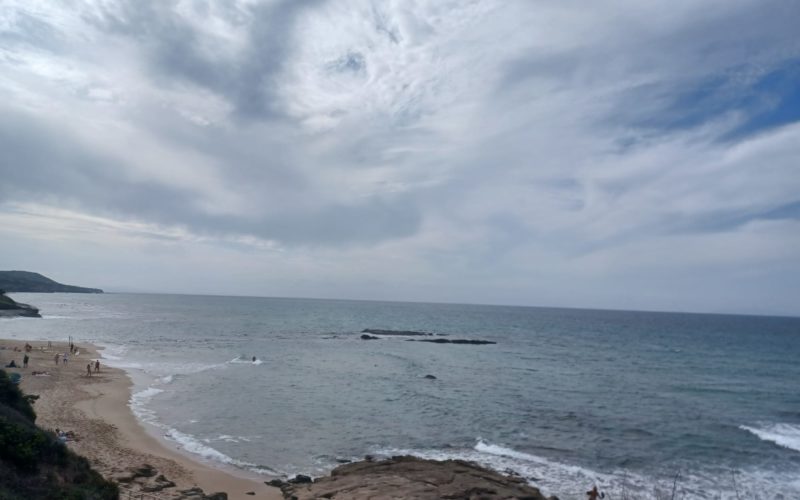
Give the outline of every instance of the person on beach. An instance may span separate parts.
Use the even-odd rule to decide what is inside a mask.
[[[27,368],[29,360],[29,357],[26,353],[23,358],[23,368]]]
[[[67,353],[64,353],[62,357],[62,364],[66,365],[68,362],[68,357]]]
[[[600,493],[598,490],[596,484],[591,490],[586,493],[586,494],[589,498],[589,500],[597,500],[598,498],[602,498],[601,499],[605,497],[604,493]]]
[[[100,369],[100,365],[99,360],[96,360],[95,362],[94,369],[95,373],[99,373]]]
[[[92,375],[92,366],[91,362],[86,365],[87,372],[87,376],[91,377]]]
[[[54,360],[56,365],[59,365],[60,358],[60,354],[58,353],[57,352],[54,356]]]

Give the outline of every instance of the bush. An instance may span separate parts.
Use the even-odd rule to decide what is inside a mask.
[[[47,432],[34,425],[36,416],[30,403],[17,386],[11,383],[4,371],[0,369],[0,500],[24,498],[34,500],[108,500],[117,499],[119,495],[117,485],[106,480],[89,466],[88,461],[72,452],[51,432]]]

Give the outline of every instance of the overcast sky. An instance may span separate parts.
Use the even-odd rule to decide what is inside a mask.
[[[65,283],[128,291],[403,300],[635,309],[800,314],[800,2],[759,0],[603,0],[472,0],[64,1],[0,0],[0,268],[38,271]]]

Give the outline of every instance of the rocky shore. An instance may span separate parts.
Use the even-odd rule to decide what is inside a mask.
[[[333,470],[329,476],[313,480],[305,475],[286,482],[275,480],[269,483],[280,488],[286,499],[306,500],[317,499],[347,499],[354,500],[412,498],[422,500],[446,499],[483,500],[515,499],[526,500],[559,500],[555,497],[545,497],[538,489],[528,485],[523,478],[503,475],[469,462],[458,460],[437,461],[408,456],[397,456],[386,460],[374,461],[369,458],[365,461],[342,465]]]
[[[29,304],[18,303],[6,295],[4,290],[0,290],[0,317],[34,317],[41,318],[38,308],[28,305]]]

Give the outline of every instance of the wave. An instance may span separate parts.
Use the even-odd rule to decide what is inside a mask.
[[[161,389],[153,387],[149,387],[145,389],[132,394],[129,401],[129,405],[135,416],[140,420],[147,423],[154,424],[157,422],[155,411],[149,409],[145,404],[158,394],[165,392]]]
[[[752,427],[743,425],[738,428],[749,432],[755,435],[762,440],[771,442],[780,446],[786,448],[796,451],[800,451],[800,425],[795,425],[783,423],[764,425],[760,427]]]
[[[474,462],[502,473],[519,475],[547,495],[555,495],[563,499],[586,499],[585,492],[594,484],[610,498],[618,498],[622,495],[632,498],[653,500],[670,497],[675,471],[666,471],[663,477],[648,476],[621,469],[608,472],[601,472],[520,451],[504,445],[495,444],[479,438],[473,448],[435,449],[422,450],[416,449],[380,448],[372,451],[381,458],[396,455],[409,455],[436,460],[458,459]],[[765,470],[736,471],[739,498],[800,498],[800,482],[796,473]],[[680,498],[693,499],[737,499],[737,493],[731,485],[731,471],[705,471],[699,470],[690,472],[680,471],[676,492]]]
[[[262,360],[257,358],[254,360],[250,357],[241,355],[229,361],[228,363],[237,364],[244,364],[259,365],[264,364]]]

